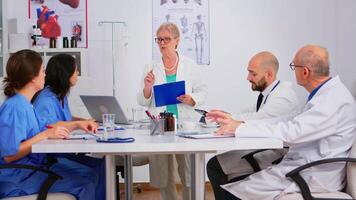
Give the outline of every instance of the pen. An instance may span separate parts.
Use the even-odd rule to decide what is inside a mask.
[[[115,130],[126,130],[124,128],[120,127],[115,127],[114,131]],[[103,131],[105,129],[103,128],[97,128],[98,131]]]
[[[92,132],[88,132],[89,135],[93,136],[98,138],[99,136]]]
[[[151,119],[153,119],[149,111],[147,109],[145,112],[147,116]]]
[[[87,140],[87,138],[83,137],[79,137],[81,138],[65,138],[65,140]]]
[[[53,128],[54,127],[50,125],[46,125],[46,128],[49,129]]]

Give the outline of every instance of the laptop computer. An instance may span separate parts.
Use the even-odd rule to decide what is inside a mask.
[[[107,113],[115,114],[115,123],[118,124],[130,124],[121,107],[117,100],[114,96],[98,96],[84,95],[80,95],[80,97],[83,102],[89,113],[96,121],[101,122],[102,122],[102,114]]]

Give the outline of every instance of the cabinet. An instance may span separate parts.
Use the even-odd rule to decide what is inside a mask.
[[[44,64],[45,67],[47,63],[50,58],[51,57],[58,54],[63,53],[72,55],[75,59],[76,63],[79,73],[79,75],[85,74],[87,73],[83,72],[83,61],[85,60],[84,57],[86,53],[87,49],[85,48],[34,48],[30,49],[33,50],[41,54]],[[9,51],[10,55],[12,53],[14,53],[20,49],[10,49]]]

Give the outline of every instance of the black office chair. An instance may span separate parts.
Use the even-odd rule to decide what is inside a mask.
[[[250,165],[253,170],[253,173],[249,174],[242,175],[231,179],[232,180],[229,180],[230,183],[233,182],[239,181],[244,179],[254,173],[261,171],[261,168],[259,164],[255,158],[254,156],[259,153],[270,150],[272,149],[260,149],[262,150],[257,150],[249,153],[241,157],[241,159],[245,159]],[[283,158],[283,156],[281,156],[281,157],[271,162],[273,163],[270,164],[274,165],[277,164],[281,162]],[[284,149],[288,149],[288,147],[284,147]]]
[[[49,170],[44,168],[27,165],[19,164],[6,164],[4,165],[0,165],[0,170],[3,169],[22,169],[35,171],[47,174],[48,176],[47,178],[42,185],[38,193],[37,194],[22,196],[4,198],[7,200],[20,200],[24,199],[29,200],[47,200],[45,199],[52,200],[73,200],[77,199],[73,196],[69,194],[63,193],[48,193],[49,190],[56,181],[63,178],[61,176]],[[6,181],[2,180],[1,181],[2,183],[6,183]]]
[[[353,144],[349,158],[338,158],[326,159],[312,162],[299,167],[293,170],[286,174],[286,177],[290,178],[297,184],[300,189],[301,193],[295,193],[286,195],[280,198],[280,200],[333,200],[352,199],[356,199],[356,139]],[[310,189],[306,182],[300,174],[300,172],[311,167],[319,165],[326,165],[329,163],[333,163],[336,162],[347,162],[346,171],[346,187],[343,191],[339,191],[326,193],[311,193]]]
[[[344,200],[348,199],[350,200],[355,198],[355,196],[351,196],[351,194],[348,194],[347,191],[354,190],[356,190],[356,188],[348,188],[348,190],[344,189],[344,190],[340,192],[320,193],[311,193],[310,189],[306,182],[300,174],[300,172],[308,168],[329,163],[340,162],[349,162],[356,163],[356,158],[335,158],[331,159],[326,159],[313,162],[306,164],[295,169],[286,174],[286,177],[290,178],[297,184],[300,189],[301,193],[299,193],[289,194],[284,196],[279,200]],[[356,180],[354,179],[349,181],[348,182],[348,186],[350,185],[351,181],[355,182]],[[347,165],[351,165],[350,163]],[[354,167],[355,168],[356,164]]]

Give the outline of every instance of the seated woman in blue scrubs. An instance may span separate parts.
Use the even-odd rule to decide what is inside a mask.
[[[8,97],[0,108],[0,165],[11,163],[12,164],[23,164],[48,168],[63,177],[63,179],[56,181],[49,192],[62,192],[72,194],[78,199],[82,200],[95,199],[95,189],[98,182],[98,178],[93,170],[83,165],[74,162],[70,165],[60,162],[49,164],[47,154],[41,154],[31,153],[31,149],[32,145],[46,139],[61,139],[69,137],[69,131],[80,128],[86,131],[95,131],[95,124],[88,122],[79,123],[77,122],[61,122],[50,124],[52,128],[41,130],[36,117],[31,101],[35,93],[42,89],[44,85],[45,74],[41,56],[33,50],[22,50],[13,54],[9,59],[6,66],[7,76],[4,80],[4,94]],[[23,169],[6,169],[0,171],[0,198],[27,195],[38,193],[41,185],[48,175]]]
[[[40,125],[40,127],[60,121],[89,121],[93,122],[93,120],[88,120],[78,117],[72,116],[68,103],[68,97],[71,87],[75,86],[78,80],[78,75],[79,73],[74,59],[71,55],[65,54],[58,54],[50,58],[48,62],[46,69],[45,86],[43,90],[36,94],[33,100],[34,109]],[[87,156],[83,154],[65,154],[67,155],[60,154],[66,158],[78,162],[91,168],[97,172],[99,176],[99,182],[97,190],[97,195],[96,199],[105,199],[105,161],[104,159]]]

